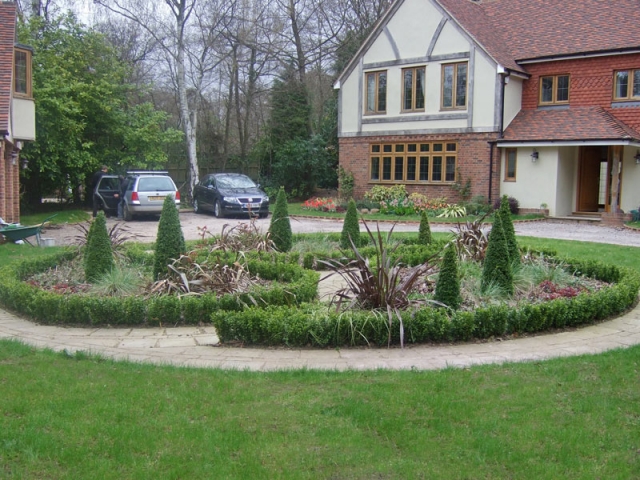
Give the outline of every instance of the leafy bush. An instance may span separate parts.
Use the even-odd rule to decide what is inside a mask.
[[[114,267],[114,259],[108,232],[106,226],[106,219],[104,212],[100,212],[92,223],[87,237],[88,239],[84,254],[84,261],[85,277],[88,283],[95,281]]]
[[[509,209],[511,213],[511,214],[516,215],[519,213],[519,204],[518,200],[513,197],[509,196],[507,199],[509,204]],[[495,210],[499,210],[502,200],[502,198],[496,198],[494,201],[493,205],[493,209]]]
[[[351,199],[348,204],[347,211],[345,217],[341,234],[340,245],[342,249],[350,249],[352,244],[356,246],[360,246],[360,231],[358,215],[355,201]]]
[[[486,198],[482,195],[478,195],[471,198],[471,200],[465,204],[466,209],[468,214],[473,215],[484,215],[489,213],[493,210],[492,206],[488,203]]]
[[[408,197],[405,185],[400,184],[389,187],[378,185],[374,186],[369,191],[364,194],[365,199],[380,203],[395,200],[402,200]]]
[[[179,213],[172,195],[166,195],[158,226],[158,231],[155,246],[155,252],[153,272],[153,278],[157,280],[166,275],[168,271],[168,265],[174,260],[180,257],[186,250],[184,238],[179,218]]]
[[[272,216],[269,231],[272,240],[276,248],[282,252],[286,252],[290,250],[292,246],[292,231],[288,212],[288,208],[285,191],[283,187],[281,187],[278,193],[274,210]]]
[[[302,204],[302,209],[306,209],[311,210],[329,212],[335,212],[337,207],[333,199],[331,198],[314,197],[307,200]]]

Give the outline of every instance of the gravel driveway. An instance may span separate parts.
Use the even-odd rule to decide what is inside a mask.
[[[640,232],[624,228],[617,228],[569,222],[543,221],[515,223],[515,230],[517,235],[615,244],[640,247]],[[235,226],[249,221],[245,219],[220,219],[207,215],[197,215],[192,212],[181,212],[180,217],[185,240],[194,240],[202,237],[204,228],[212,234],[220,234],[224,225]],[[335,220],[308,218],[291,218],[291,224],[293,233],[342,232],[342,220]],[[133,241],[154,242],[157,232],[158,218],[150,218],[121,223]],[[72,245],[79,234],[78,227],[71,225],[54,225],[43,230],[42,237],[54,239],[56,245]],[[397,223],[394,230],[400,232],[417,232],[419,225],[415,223]],[[455,228],[451,225],[432,224],[431,229],[435,232],[448,232]],[[256,225],[265,232],[269,228],[270,218],[264,219],[256,219]],[[389,222],[380,222],[380,229],[387,232],[393,224]],[[109,218],[107,222],[109,228],[117,221]],[[370,222],[370,228],[375,229],[375,222]]]

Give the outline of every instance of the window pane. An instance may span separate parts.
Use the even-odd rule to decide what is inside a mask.
[[[516,150],[507,150],[507,158],[506,177],[509,179],[514,179],[516,175]]]
[[[446,151],[449,152],[455,152],[457,147],[456,143],[447,143],[446,146]]]
[[[386,73],[378,73],[378,112],[382,112],[386,111]]]
[[[382,180],[391,180],[392,158],[390,157],[383,157]]]
[[[548,103],[553,102],[553,77],[543,77],[541,81],[541,103]]]
[[[443,150],[443,144],[439,143],[435,143],[437,144],[433,144],[433,151],[436,152],[442,152]]]
[[[440,156],[434,156],[433,159],[432,181],[442,181],[442,157]]]
[[[14,86],[14,91],[18,93],[28,94],[27,87],[27,52],[17,51],[15,53],[15,63]]]
[[[417,145],[415,144],[408,144],[407,147],[407,151],[412,152],[416,152],[417,150]]]
[[[455,181],[455,173],[456,157],[454,156],[447,156],[446,159],[446,168],[445,181]]]
[[[420,151],[423,152],[429,152],[430,150],[430,145],[428,144],[421,144],[420,147]]]
[[[396,144],[395,149],[396,152],[404,152],[404,144]]]
[[[378,157],[372,157],[371,160],[371,177],[370,175],[371,180],[375,180],[376,181],[380,179],[380,175],[379,171],[380,165],[380,158]]]
[[[640,70],[635,70],[633,76],[633,94],[632,92],[633,97],[640,97]]]
[[[404,70],[404,93],[403,110],[412,110],[413,78],[413,70],[409,69],[410,70]]]
[[[420,157],[420,178],[419,176],[420,181],[428,181],[429,179],[429,157]]]
[[[461,107],[466,106],[467,77],[467,64],[458,64],[457,67],[456,92],[456,106]]]
[[[629,72],[627,71],[616,72],[615,93],[615,98],[626,98],[628,95],[628,76]]]
[[[415,103],[415,109],[425,109],[425,68],[417,68],[416,71],[416,80]]]
[[[366,112],[375,112],[375,97],[376,89],[375,87],[376,83],[375,78],[375,74],[367,74],[367,99]]]
[[[454,67],[451,65],[447,65],[443,67],[443,97],[442,101],[443,107],[447,108],[453,106],[453,83]]]
[[[380,145],[378,144],[374,144],[376,145],[372,145],[372,152],[376,153],[380,152]]]
[[[388,144],[384,145],[383,146],[383,152],[392,152],[392,145]]]
[[[565,102],[569,100],[569,75],[564,75],[566,76],[561,76],[557,77],[558,86],[557,87],[557,91],[556,102]]]
[[[394,180],[403,180],[404,176],[404,157],[396,157],[395,159],[394,170]]]
[[[414,181],[416,180],[416,176],[417,158],[415,157],[407,157],[407,178],[405,178],[409,181]]]

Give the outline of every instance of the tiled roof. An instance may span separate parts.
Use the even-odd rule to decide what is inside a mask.
[[[437,0],[458,19],[463,26],[502,64],[509,67],[509,60],[513,61],[605,51],[627,49],[640,46],[640,35],[638,31],[640,0],[483,0],[479,2],[471,0]]]
[[[0,4],[0,131],[7,131],[9,126],[9,115],[12,86],[12,72],[15,38],[16,12],[16,3],[1,1]]]
[[[635,131],[617,119],[600,107],[574,107],[565,109],[533,110],[521,110],[504,132],[504,141],[509,142],[560,141],[605,140],[640,140],[640,133]]]

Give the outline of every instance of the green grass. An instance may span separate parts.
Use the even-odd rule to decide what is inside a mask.
[[[640,468],[640,390],[637,383],[640,364],[640,347],[589,357],[569,358],[543,362],[425,372],[412,371],[334,372],[298,371],[267,373],[188,369],[111,362],[84,355],[56,354],[0,340],[0,377],[4,394],[0,396],[0,477],[5,478],[363,478],[523,479],[636,478]]]
[[[0,478],[313,478],[546,479],[637,478],[640,467],[640,346],[593,356],[574,357],[538,362],[424,372],[415,371],[321,372],[304,370],[270,373],[188,369],[110,361],[82,354],[52,353],[0,339]],[[560,255],[601,260],[640,270],[640,248],[519,236],[521,246],[556,249]],[[8,244],[0,245],[0,265],[55,250]],[[316,234],[317,240],[332,238],[326,234]]]
[[[26,215],[22,215],[19,222],[23,225],[36,225],[41,223],[46,219],[55,213],[57,215],[49,220],[52,224],[56,224],[79,223],[91,219],[91,213],[83,210],[76,209],[72,210],[62,210],[55,212],[43,212]]]

